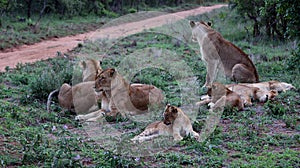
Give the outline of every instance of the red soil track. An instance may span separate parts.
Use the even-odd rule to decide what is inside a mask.
[[[226,5],[213,5],[215,6],[201,7],[186,11],[163,15],[147,19],[140,21],[127,23],[116,26],[108,27],[95,31],[77,35],[73,36],[70,36],[43,41],[32,45],[25,45],[15,48],[8,52],[0,52],[0,71],[4,71],[6,66],[15,67],[19,63],[29,63],[48,58],[55,57],[58,51],[64,53],[69,51],[76,47],[79,43],[83,43],[87,39],[91,39],[88,37],[96,38],[103,37],[107,38],[107,34],[110,34],[109,38],[117,38],[126,35],[135,34],[133,33],[141,32],[142,30],[161,26],[167,23],[168,19],[176,20],[182,19],[189,16],[196,15],[212,11],[214,9],[220,8]]]

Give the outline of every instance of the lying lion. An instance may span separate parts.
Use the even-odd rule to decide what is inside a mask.
[[[96,121],[102,119],[103,115],[110,116],[114,118],[120,113],[123,117],[127,114],[131,115],[135,115],[142,114],[147,112],[150,105],[161,104],[164,98],[162,90],[152,85],[142,84],[129,84],[114,68],[109,68],[96,75],[96,78],[94,88],[97,95],[104,93],[107,97],[107,99],[102,99],[101,104],[101,110],[85,115],[79,115],[74,119],[79,120]]]
[[[278,92],[283,92],[281,91],[286,92],[288,90],[295,89],[295,87],[291,84],[289,84],[284,82],[274,81],[275,80],[271,81],[256,83],[241,83],[241,84],[252,87],[256,87],[260,89],[265,91],[269,91],[274,90]]]
[[[100,72],[103,70],[100,66],[100,62],[92,59],[84,61],[80,62],[82,69],[83,67],[82,74],[83,82],[78,84],[74,86],[70,86],[69,84],[65,83],[59,88],[61,89],[57,89],[51,92],[48,97],[47,106],[47,111],[50,112],[50,105],[52,97],[54,94],[58,93],[58,99],[59,105],[63,108],[73,111],[74,111],[79,114],[82,114],[97,110],[98,108],[97,100],[96,95],[93,88],[94,88],[95,83],[96,71]],[[104,97],[102,96],[97,99]]]
[[[206,77],[206,81],[203,87],[207,87],[211,85],[215,81],[218,70],[224,71],[226,77],[229,77],[231,80],[239,82],[249,82],[251,83],[259,81],[259,77],[256,69],[253,63],[248,56],[243,51],[233,44],[222,37],[220,33],[217,32],[210,27],[210,23],[190,21],[190,25],[192,29],[192,40],[198,42],[200,47],[200,51],[202,56],[202,60],[206,63],[207,74]]]
[[[227,88],[222,84],[217,82],[214,82],[211,87],[208,87],[207,96],[205,96],[203,100],[196,103],[196,105],[200,105],[209,104],[209,105],[211,109],[217,104],[218,104],[218,107],[225,106],[235,107],[240,111],[244,109],[244,105],[243,101],[240,96],[236,93],[232,91]],[[220,100],[224,99],[223,98],[225,99],[225,103],[223,105],[222,102]]]
[[[199,139],[199,134],[193,130],[191,122],[188,116],[179,108],[168,104],[165,109],[163,121],[159,121],[152,123],[146,127],[144,131],[140,134],[131,139],[134,142],[138,142],[140,143],[149,140],[151,140],[157,137],[162,136],[173,136],[173,137],[175,141],[179,141],[183,139],[183,136],[189,135],[189,134],[197,139]]]
[[[252,100],[250,99],[256,100],[260,102],[265,102],[268,100],[273,100],[278,94],[279,93],[275,90],[263,90],[257,87],[253,87],[245,85],[241,83],[242,84],[234,84],[226,85],[227,88],[232,91],[236,92],[241,98],[246,106],[251,106],[252,104]]]

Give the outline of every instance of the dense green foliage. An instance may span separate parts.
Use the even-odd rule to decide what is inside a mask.
[[[251,55],[258,70],[261,81],[277,80],[293,84],[297,88],[281,94],[274,100],[263,104],[255,102],[253,106],[239,112],[229,109],[225,110],[217,127],[207,140],[201,144],[188,136],[171,148],[146,157],[133,157],[116,154],[104,148],[86,132],[84,124],[74,121],[74,115],[61,110],[57,104],[52,104],[53,113],[48,113],[45,109],[46,93],[64,82],[70,83],[74,81],[74,67],[78,60],[59,57],[30,64],[20,65],[16,68],[0,74],[0,167],[131,167],[300,167],[299,157],[300,137],[300,108],[299,104],[300,96],[300,79],[298,65],[300,47],[296,48],[294,43],[289,41],[279,42],[263,39],[252,41],[245,31],[244,27],[252,26],[250,22],[240,19],[236,12],[224,8],[208,14],[196,16],[189,19],[198,20],[211,20],[215,29],[247,53]],[[70,55],[106,55],[103,59],[103,68],[113,67],[118,68],[121,62],[129,55],[146,48],[155,48],[173,51],[179,58],[176,63],[184,62],[192,69],[192,73],[198,77],[195,86],[202,86],[205,78],[205,67],[199,56],[199,47],[197,43],[190,44],[164,34],[149,32],[143,32],[124,38],[109,46],[106,39],[85,43],[76,48]],[[183,92],[187,89],[178,87],[178,83],[169,72],[158,68],[148,68],[144,68],[131,79],[132,82],[155,84],[165,92],[167,101],[172,104],[180,106]],[[132,137],[143,130],[145,126],[140,123],[124,120],[114,124],[121,132],[132,131],[128,136]],[[194,129],[200,132],[204,124],[208,111],[207,107],[200,107],[197,114],[197,120],[193,125]],[[203,94],[205,90],[199,89],[199,95]],[[291,59],[285,59],[292,55]],[[161,119],[159,114],[156,118]]]
[[[262,31],[269,37],[276,37],[280,39],[284,39],[294,37],[300,37],[299,31],[300,23],[300,2],[295,0],[263,0],[265,1],[259,0],[234,0],[231,7],[236,7],[237,10],[241,15],[246,17],[253,21],[253,36],[259,36]]]
[[[3,15],[4,13],[8,14],[17,15],[15,14],[26,16],[27,19],[36,14],[57,14],[63,17],[71,17],[79,15],[85,15],[93,13],[102,16],[104,15],[113,16],[117,14],[122,14],[142,10],[148,7],[174,6],[180,5],[184,3],[194,3],[198,1],[192,0],[167,0],[163,1],[159,0],[132,0],[128,1],[120,0],[105,0],[107,1],[99,0],[18,0],[14,1],[4,0],[0,0],[0,14]]]

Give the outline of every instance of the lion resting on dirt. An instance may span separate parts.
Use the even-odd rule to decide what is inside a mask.
[[[100,62],[95,60],[90,59],[90,60],[83,61],[80,63],[82,68],[83,68],[82,73],[82,77],[84,82],[78,84],[74,86],[70,86],[69,84],[65,83],[58,89],[51,92],[48,97],[47,106],[47,111],[50,112],[50,106],[52,95],[58,92],[58,99],[59,105],[63,108],[70,110],[75,110],[76,113],[81,114],[87,113],[98,109],[97,99],[102,98],[100,97],[97,98],[93,88],[94,88],[95,82],[94,82],[96,75],[97,71],[101,73],[102,69],[100,66]]]
[[[243,51],[233,44],[222,37],[220,33],[217,32],[210,27],[210,23],[190,21],[190,25],[192,29],[192,40],[198,42],[200,47],[200,51],[202,56],[202,60],[206,63],[207,74],[206,77],[206,81],[203,87],[207,87],[215,81],[218,71],[224,71],[226,77],[229,77],[231,80],[239,82],[248,82],[250,83],[259,82],[259,77],[256,69],[254,65],[248,56]]]
[[[240,96],[236,93],[232,91],[227,88],[222,84],[217,82],[214,82],[211,87],[209,87],[207,92],[208,96],[207,96],[201,101],[196,103],[196,105],[200,105],[209,104],[209,105],[212,110],[214,106],[218,107],[222,107],[226,106],[235,107],[240,111],[244,109],[244,105],[243,101]],[[222,101],[225,100],[225,102]]]
[[[152,85],[142,84],[129,84],[114,68],[109,68],[96,75],[95,85],[95,90],[96,94],[105,94],[108,99],[102,99],[101,106],[101,110],[85,115],[79,115],[74,119],[79,120],[96,121],[102,118],[104,114],[108,116],[112,116],[114,118],[119,114],[125,117],[125,114],[134,115],[142,114],[147,112],[150,105],[161,104],[164,98],[162,90]]]
[[[188,116],[179,108],[168,104],[165,109],[164,113],[164,117],[163,121],[159,121],[152,123],[146,127],[144,131],[140,134],[131,139],[134,142],[141,142],[154,139],[155,138],[161,136],[173,136],[173,137],[175,141],[179,141],[183,139],[183,136],[185,136],[189,134],[194,137],[198,140],[199,138],[199,134],[193,130],[191,122]]]

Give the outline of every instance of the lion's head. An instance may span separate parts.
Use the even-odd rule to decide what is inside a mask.
[[[200,36],[205,36],[203,35],[210,31],[214,31],[211,27],[212,24],[209,22],[199,21],[201,22],[190,21],[190,26],[192,29],[192,41],[197,42],[197,37]]]
[[[84,60],[80,62],[80,66],[82,69],[82,76],[83,82],[92,81],[94,81],[95,77],[97,73],[97,71],[102,71],[101,65],[101,61],[99,61],[92,59],[87,59],[89,60]]]
[[[178,115],[178,111],[177,107],[173,106],[172,106],[169,104],[168,104],[165,109],[164,114],[164,118],[163,123],[167,125],[168,125],[172,124],[177,117]]]
[[[103,71],[102,72],[98,71],[97,72],[95,80],[95,91],[98,92],[105,90],[110,90],[111,88],[111,83],[116,73],[116,70],[112,68],[109,68]]]

